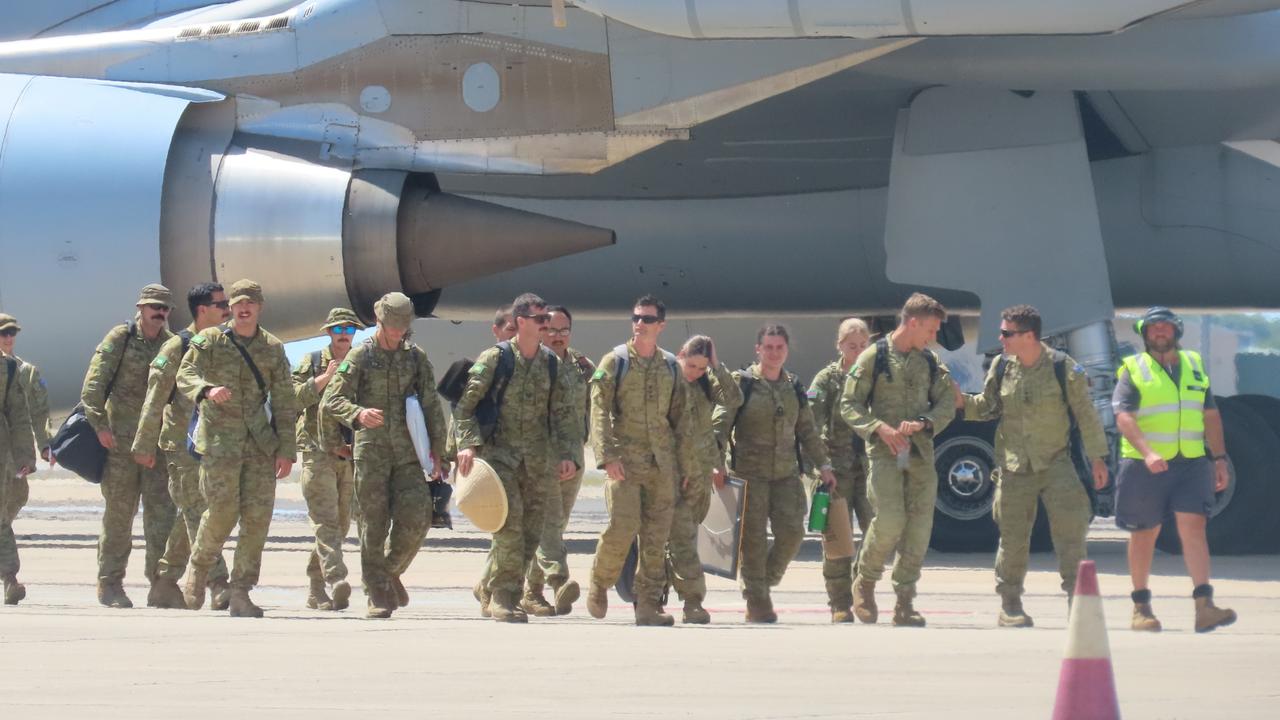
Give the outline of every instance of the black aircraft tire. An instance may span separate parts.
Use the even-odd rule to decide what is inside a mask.
[[[934,523],[930,543],[932,549],[943,552],[990,552],[996,549],[999,533],[991,513],[995,490],[991,473],[995,466],[993,442],[995,423],[956,421],[935,439],[935,467],[938,473],[938,499],[935,504]]]
[[[1269,516],[1274,519],[1270,522],[1264,522],[1262,529],[1265,534],[1262,539],[1261,552],[1280,552],[1280,466],[1272,466],[1268,479],[1273,488],[1271,492],[1277,503]],[[1246,394],[1232,396],[1232,400],[1243,404],[1258,414],[1272,431],[1280,440],[1280,399],[1265,395]]]

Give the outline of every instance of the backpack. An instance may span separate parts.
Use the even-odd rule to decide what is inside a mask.
[[[14,380],[14,378],[18,371],[18,362],[13,358],[5,358],[8,371],[6,382],[5,403],[4,408],[7,414],[9,406],[9,400],[10,394]]]
[[[1091,498],[1096,493],[1090,481],[1091,474],[1084,451],[1080,429],[1067,397],[1067,354],[1054,349],[1052,357],[1055,376],[1059,385],[1062,400],[1067,412],[1069,421],[1069,452],[1073,465]],[[997,397],[999,395],[1009,363],[1007,356],[1001,355],[997,361],[995,371]]]
[[[184,357],[189,348],[190,342],[194,334],[188,330],[185,329],[176,334],[181,338],[182,350],[180,360]],[[177,393],[177,385],[175,380],[174,386],[171,390],[167,403],[171,404],[175,401]]]
[[[496,431],[498,419],[508,385],[514,374],[516,354],[510,341],[503,341],[496,344],[500,354],[494,378],[485,394],[477,404],[473,414],[480,427],[482,439],[487,443]],[[454,362],[437,386],[437,391],[455,407],[465,391],[469,374],[475,363],[467,358]],[[540,346],[538,351],[546,353],[550,383],[547,420],[548,430],[551,430],[551,409],[558,377],[559,358],[547,348]]]
[[[739,376],[739,384],[743,399],[736,413],[729,432],[730,444],[730,467],[736,467],[736,444],[733,439],[733,430],[738,423],[747,406],[755,384],[755,378],[750,374],[749,369],[744,368]],[[808,407],[808,397],[806,389],[797,377],[787,372],[801,409]],[[795,451],[800,474],[804,474],[806,470],[799,436],[797,435],[795,441]]]
[[[622,381],[629,369],[629,352],[626,344],[620,344],[613,349],[612,353],[616,362],[615,366],[616,370],[614,402],[614,417],[621,416],[620,398],[615,390],[621,386]],[[663,358],[672,374],[673,382],[672,398],[674,399],[680,380],[680,369],[675,355],[665,350],[661,350]],[[709,380],[705,388],[709,394]]]

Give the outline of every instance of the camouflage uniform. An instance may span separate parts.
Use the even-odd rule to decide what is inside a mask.
[[[29,428],[34,438],[36,448],[41,451],[48,448],[51,434],[49,424],[49,412],[46,386],[37,367],[15,356],[11,356],[17,364],[17,373],[12,384],[13,389],[20,392],[25,397],[30,419]],[[12,524],[29,499],[29,484],[26,477],[17,477],[15,472],[7,472],[0,479],[0,515],[0,522],[6,523],[0,533],[7,533],[12,537]],[[16,575],[18,568],[15,544],[12,570],[9,569],[9,563],[0,558],[0,577]],[[17,462],[15,457],[13,470],[25,463]],[[0,539],[0,547],[8,542]],[[34,459],[29,468],[35,469]]]
[[[592,442],[599,469],[611,462],[621,461],[625,475],[624,481],[605,480],[605,496],[610,520],[599,538],[592,568],[592,588],[609,588],[617,582],[632,542],[639,536],[639,560],[634,587],[638,607],[658,607],[665,582],[665,547],[670,534],[676,482],[699,466],[695,455],[688,413],[688,388],[677,368],[673,374],[660,347],[647,359],[637,354],[631,341],[626,344],[630,364],[620,386],[616,384],[618,362],[612,352],[602,359],[591,379]]]
[[[182,337],[174,336],[165,342],[151,364],[146,397],[131,452],[140,455],[155,455],[158,466],[168,467],[168,491],[177,508],[178,515],[158,567],[158,576],[177,581],[185,572],[202,516],[207,506],[199,484],[199,461],[190,454],[187,448],[187,431],[194,407],[192,402],[177,390],[177,376],[184,354]],[[220,554],[208,577],[219,585],[228,577],[227,568]],[[192,325],[185,330],[194,336],[196,328]]]
[[[854,447],[855,432],[844,421],[838,410],[839,401],[848,374],[840,359],[819,370],[810,386],[808,395],[812,411],[826,445],[837,483],[831,494],[831,502],[843,501],[865,537],[875,512],[867,496],[867,459],[864,447]],[[824,550],[823,573],[829,598],[829,605],[833,610],[846,609],[852,604],[853,557],[834,559],[825,557],[826,545],[835,539],[830,524],[824,534]]]
[[[20,467],[35,468],[34,441],[27,397],[17,376],[10,383],[9,364],[0,357],[0,506],[6,509],[0,516],[0,577],[7,585],[15,583],[20,566],[15,537],[12,530],[12,517],[7,510],[17,501],[10,499],[11,493],[25,495],[25,481],[19,481],[15,474]]]
[[[105,501],[102,530],[98,550],[98,576],[101,584],[118,587],[124,578],[132,543],[132,525],[141,497],[146,551],[145,574],[153,583],[158,577],[158,565],[175,522],[175,508],[169,493],[166,469],[161,463],[151,469],[136,464],[131,450],[146,397],[149,367],[161,348],[174,335],[165,327],[155,339],[147,339],[139,325],[135,324],[132,336],[128,337],[130,325],[120,325],[108,332],[93,356],[85,379],[81,397],[87,419],[96,431],[111,430],[116,447],[109,451],[100,488]],[[116,377],[109,398],[105,392],[114,372]]]
[[[994,440],[999,471],[994,517],[1001,531],[996,563],[997,593],[1020,598],[1027,569],[1031,533],[1037,511],[1037,500],[1043,500],[1049,519],[1052,539],[1058,558],[1063,590],[1073,592],[1079,562],[1086,558],[1085,543],[1092,512],[1090,501],[1070,459],[1070,420],[1054,367],[1053,350],[1042,343],[1042,354],[1035,364],[1024,368],[1015,356],[1007,358],[1004,378],[997,388],[996,362],[992,363],[981,395],[965,395],[965,416],[971,420],[1000,419]],[[1105,457],[1108,453],[1106,437],[1088,392],[1088,379],[1083,368],[1067,356],[1067,401],[1080,429],[1086,455],[1090,458]]]
[[[886,560],[896,547],[899,553],[893,574],[893,584],[900,600],[908,603],[913,599],[930,538],[937,491],[937,477],[934,465],[933,437],[944,430],[956,413],[949,370],[938,360],[936,376],[930,386],[930,367],[924,351],[898,352],[889,341],[888,373],[874,379],[875,344],[859,356],[844,386],[840,402],[840,415],[866,441],[869,461],[869,496],[876,513],[866,534],[858,557],[857,581],[874,583],[882,577]],[[875,434],[883,423],[896,428],[902,421],[915,421],[922,416],[932,422],[933,431],[923,430],[911,436],[907,467],[899,468],[896,455]],[[868,404],[873,381],[876,389]]]
[[[374,336],[352,349],[327,387],[322,401],[324,413],[354,430],[354,469],[357,499],[363,520],[359,526],[362,574],[366,592],[392,593],[392,584],[413,562],[427,533],[431,515],[431,497],[424,472],[410,438],[405,417],[405,398],[411,393],[416,394],[422,406],[432,449],[445,446],[445,422],[432,367],[424,350],[407,340],[390,352],[379,347]],[[357,418],[362,409],[378,409],[384,413],[384,424],[376,428],[360,428]]]
[[[178,391],[198,405],[201,416],[196,430],[195,447],[200,456],[200,488],[208,505],[202,516],[191,560],[192,569],[207,577],[214,566],[233,527],[239,522],[239,532],[230,579],[234,614],[236,591],[243,593],[257,584],[261,566],[261,557],[272,517],[276,489],[275,460],[296,458],[295,432],[296,410],[288,362],[282,342],[259,325],[252,339],[240,338],[229,325],[224,328],[208,328],[194,337],[180,367],[177,380]],[[236,347],[237,342],[248,353],[261,373],[268,398],[264,396],[247,362]],[[216,387],[230,388],[232,398],[218,405],[204,396]],[[264,403],[269,398],[272,417],[268,418]],[[229,292],[235,304],[237,282]]]
[[[817,466],[828,465],[827,453],[807,401],[796,394],[796,376],[784,371],[777,381],[764,380],[758,363],[745,370],[735,371],[731,380],[737,385],[747,372],[754,381],[752,392],[738,411],[718,406],[714,418],[717,435],[733,442],[732,467],[736,475],[747,482],[741,546],[741,581],[743,596],[751,603],[762,603],[768,608],[770,588],[780,583],[788,565],[798,552],[804,536],[807,505],[797,454],[797,439],[808,461]],[[771,548],[768,542],[767,529],[771,525],[774,538]]]
[[[711,471],[725,468],[724,455],[713,428],[713,412],[718,405],[731,414],[743,403],[740,385],[723,364],[709,368],[705,383],[701,381],[687,384],[691,428],[695,435],[697,466],[687,475],[675,501],[671,531],[667,549],[668,574],[679,597],[687,603],[700,605],[706,594],[706,583],[697,549],[698,529],[710,508],[711,484]]]
[[[543,514],[549,477],[557,477],[556,464],[580,454],[573,446],[574,439],[582,437],[573,427],[575,395],[564,385],[564,374],[557,372],[554,389],[548,365],[553,354],[541,345],[533,358],[525,359],[513,341],[509,349],[514,355],[514,371],[508,382],[493,435],[486,440],[474,415],[475,408],[493,383],[501,352],[497,346],[483,352],[471,368],[466,388],[453,413],[459,450],[474,448],[478,456],[490,464],[501,479],[509,503],[506,523],[493,535],[492,554],[493,571],[486,588],[493,594],[507,593],[514,599],[521,595],[525,576],[534,557],[543,529]]]

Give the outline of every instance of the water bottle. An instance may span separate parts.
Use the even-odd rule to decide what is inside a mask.
[[[905,469],[909,466],[910,458],[910,444],[909,444],[896,454],[897,467],[900,469]]]
[[[827,525],[830,496],[828,488],[824,485],[819,485],[815,491],[812,499],[811,510],[808,523],[808,531],[819,533],[824,532]]]

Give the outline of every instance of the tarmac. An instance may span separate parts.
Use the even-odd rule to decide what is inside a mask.
[[[33,478],[31,503],[15,523],[29,597],[17,607],[0,607],[0,703],[5,718],[255,718],[403,717],[706,718],[1025,718],[1051,715],[1066,636],[1067,609],[1052,554],[1034,556],[1024,604],[1037,623],[1033,629],[998,629],[991,554],[929,554],[916,605],[930,621],[927,629],[893,628],[889,621],[893,599],[889,582],[880,584],[881,622],[876,625],[829,625],[818,544],[810,537],[773,598],[781,620],[774,626],[746,626],[735,582],[709,576],[709,627],[635,628],[630,608],[613,594],[608,618],[593,621],[580,603],[568,617],[532,618],[527,626],[502,625],[480,617],[470,589],[481,570],[489,539],[455,512],[455,530],[434,530],[404,579],[413,600],[390,620],[365,620],[359,589],[346,612],[305,610],[310,530],[297,484],[282,482],[256,600],[268,613],[263,620],[229,618],[224,612],[100,608],[94,597],[95,549],[102,502],[96,488],[75,478]],[[1158,554],[1152,585],[1163,634],[1135,634],[1130,629],[1124,535],[1104,520],[1092,529],[1089,553],[1097,562],[1121,710],[1125,718],[1275,718],[1280,707],[1280,557],[1215,557],[1214,576],[1219,604],[1236,608],[1242,619],[1235,625],[1204,636],[1193,633],[1190,583],[1178,557]],[[599,486],[585,488],[568,532],[572,573],[584,586],[605,512]],[[139,518],[126,588],[139,607],[147,598]],[[347,546],[352,585],[359,587],[358,550],[353,535]]]

